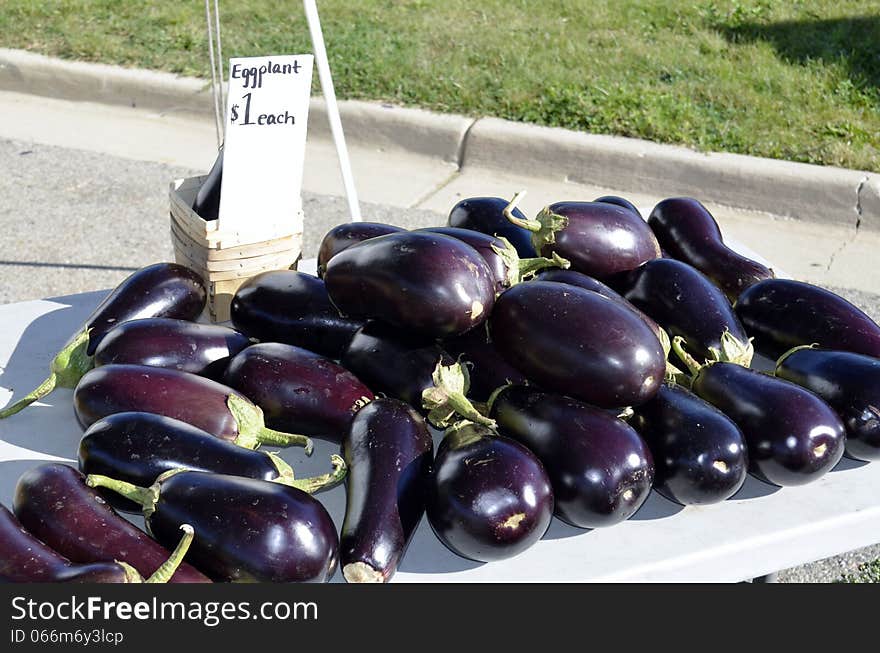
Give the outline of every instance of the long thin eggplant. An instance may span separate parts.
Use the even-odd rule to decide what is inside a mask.
[[[631,517],[649,496],[654,475],[654,465],[651,453],[642,438],[626,423],[605,411],[567,397],[545,393],[523,386],[508,386],[496,394],[492,401],[490,415],[497,421],[500,433],[528,447],[543,463],[553,488],[556,516],[570,524],[583,528],[596,528],[612,526]]]
[[[166,318],[146,318],[123,323],[108,333],[95,351],[94,360],[95,367],[110,364],[133,364],[167,368],[217,378],[221,377],[230,358],[252,343],[248,337],[232,329],[219,325],[194,323],[189,321]]]
[[[339,358],[356,330],[362,325],[363,321],[342,317],[330,301],[324,282],[314,276],[290,270],[263,272],[244,283],[236,293],[231,304],[231,319],[234,326],[243,333],[262,342],[277,342],[300,347],[333,359]]]
[[[145,578],[154,574],[169,560],[169,551],[115,512],[96,491],[85,484],[85,477],[72,467],[56,463],[47,463],[31,469],[20,477],[15,490],[14,503],[15,515],[27,531],[57,552],[76,563],[110,563],[122,559]],[[170,583],[205,583],[210,581],[207,577],[183,561],[169,579]],[[169,547],[174,547],[176,532],[169,537]]]
[[[715,407],[680,386],[664,385],[652,400],[634,408],[634,416],[631,423],[648,444],[655,463],[654,488],[665,497],[683,505],[702,505],[720,502],[732,496],[742,487],[748,473],[748,457],[744,435],[734,422]]]
[[[769,357],[776,358],[792,348],[804,345],[816,344],[824,348],[880,357],[880,326],[861,310],[835,293],[807,283],[786,279],[768,279],[753,285],[740,295],[734,306],[736,312],[749,335],[753,336],[756,350]]]
[[[495,294],[495,282],[493,274],[480,254],[466,243],[444,235],[421,232],[393,233],[368,240],[337,255],[330,261],[324,279],[331,300],[341,313],[350,317],[380,320],[398,328],[411,330],[430,337],[445,337],[467,331],[484,321],[493,308]]]
[[[304,446],[309,453],[312,448],[311,440],[303,435],[280,432],[266,427],[262,410],[239,392],[210,379],[184,372],[140,365],[107,365],[88,371],[74,390],[74,406],[77,420],[86,429],[100,419],[120,412],[148,412],[184,421],[217,437],[247,448],[253,449],[262,444],[281,446]]]
[[[507,361],[496,348],[489,335],[486,325],[482,325],[462,335],[442,341],[442,348],[466,367],[469,381],[468,398],[482,402],[488,401],[493,392],[502,386],[514,383],[519,384],[527,384],[528,380],[521,372]]]
[[[255,403],[262,411],[269,427],[284,430],[295,430],[300,433],[325,437],[336,442],[341,442],[356,412],[375,398],[373,392],[350,371],[328,359],[301,348],[278,343],[264,343],[249,347],[233,358],[228,367],[224,379],[227,384]]]
[[[490,333],[497,350],[527,377],[543,388],[573,397],[600,407],[612,408],[638,404],[648,400],[658,391],[665,374],[666,355],[656,334],[635,312],[615,301],[578,287],[552,282],[533,281],[513,287],[501,295],[489,320]]]
[[[341,252],[366,240],[387,234],[407,231],[403,228],[384,223],[362,222],[352,222],[338,225],[326,233],[319,247],[317,262],[318,277],[323,277],[330,259]]]
[[[339,456],[333,456],[334,472],[320,477],[293,481],[275,482],[202,472],[177,470],[161,475],[150,487],[140,487],[101,475],[88,475],[87,482],[90,487],[103,487],[119,493],[142,506],[148,531],[160,542],[166,545],[183,522],[192,524],[199,535],[190,549],[189,558],[216,581],[253,582],[327,582],[337,567],[338,538],[334,524],[326,510],[310,493],[340,482],[345,474],[345,464]]]
[[[147,317],[164,317],[188,320],[194,320],[201,314],[206,304],[207,294],[203,281],[195,272],[183,266],[171,263],[158,263],[141,269],[130,275],[105,298],[85,321],[83,325],[51,361],[49,377],[34,390],[0,412],[0,419],[10,416],[48,395],[56,387],[74,388],[82,377],[93,365],[93,356],[99,343],[109,331],[123,322]]]
[[[342,455],[348,467],[346,511],[340,539],[340,561],[345,579],[349,582],[387,582],[395,572],[424,513],[426,492],[433,459],[433,442],[424,420],[407,404],[394,399],[382,398],[372,402],[355,416],[342,447]]]
[[[342,357],[341,364],[376,391],[401,400],[424,412],[431,423],[441,428],[446,427],[457,414],[470,420],[489,425],[494,424],[480,413],[466,397],[470,386],[468,371],[433,340],[392,329],[378,322],[369,322],[356,333]]]
[[[804,387],[822,397],[839,415],[846,429],[846,454],[851,457],[867,461],[880,459],[880,360],[860,354],[804,347],[786,353],[776,364],[776,376]]]
[[[456,554],[477,561],[488,562],[512,557],[528,549],[542,537],[549,526],[553,512],[554,498],[550,480],[540,460],[522,444],[497,434],[487,427],[464,421],[449,428],[438,447],[428,491],[427,514],[430,525],[441,542]]]
[[[697,200],[689,197],[676,197],[663,200],[655,206],[647,221],[664,252],[673,258],[687,263],[700,271],[722,289],[730,302],[734,302],[744,290],[762,280],[776,277],[771,269],[730,249],[724,242],[720,228],[711,213]]]
[[[224,147],[221,145],[214,163],[205,180],[199,188],[193,204],[193,211],[206,221],[218,220],[219,214],[223,171]]]
[[[521,258],[533,258],[538,256],[531,242],[531,233],[527,230],[511,223],[507,218],[504,213],[510,201],[497,197],[474,197],[459,201],[452,209],[448,217],[448,226],[467,229],[487,234],[491,236],[505,237],[513,246]],[[526,216],[518,209],[513,208],[512,214],[516,219],[525,220]]]

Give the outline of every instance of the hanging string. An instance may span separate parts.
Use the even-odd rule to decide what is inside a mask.
[[[215,26],[217,49],[218,75],[219,82],[218,84],[220,99],[220,105],[222,110],[221,115],[223,119],[222,123],[222,131],[225,138],[225,118],[227,114],[227,100],[226,95],[223,91],[223,87],[225,78],[224,71],[224,61],[222,53],[222,47],[220,23],[219,0],[214,0]]]
[[[219,82],[218,79],[218,69],[214,51],[214,32],[212,24],[211,13],[210,0],[205,0],[205,9],[209,54],[212,84],[211,85],[214,107],[215,127],[218,150],[222,143],[225,130],[225,110],[222,109],[222,67],[220,71]],[[219,56],[219,16],[217,16],[216,27],[218,42],[218,58]],[[216,6],[217,0],[215,0],[215,10]]]

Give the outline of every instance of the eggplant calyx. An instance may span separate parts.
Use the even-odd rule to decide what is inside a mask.
[[[796,352],[802,350],[819,348],[817,347],[821,346],[817,343],[813,343],[808,345],[800,345],[792,348],[783,353],[778,359],[774,367],[774,370],[778,370],[782,366],[784,362],[788,357]]]
[[[496,423],[482,414],[477,410],[466,396],[470,384],[467,369],[458,362],[445,366],[440,360],[431,375],[434,385],[422,391],[422,406],[429,411],[428,418],[431,423],[441,428],[447,427],[456,414],[474,422],[494,427]]]
[[[685,349],[686,341],[683,337],[679,336],[674,337],[672,343],[672,349],[687,367],[692,376],[696,376],[701,369],[718,362],[733,363],[746,367],[750,366],[754,353],[754,349],[751,338],[744,343],[740,341],[726,330],[721,335],[721,348],[709,347],[710,357],[701,364]]]
[[[555,252],[551,252],[551,257],[538,257],[522,259],[519,260],[517,283],[533,276],[543,269],[550,267],[555,267],[563,269],[570,269],[570,261],[560,256]]]
[[[145,518],[153,513],[160,494],[159,482],[165,474],[161,475],[154,484],[148,487],[140,487],[128,482],[111,478],[103,475],[91,474],[86,477],[86,486],[94,488],[106,488],[136,503],[142,507]],[[176,472],[186,470],[171,470]]]
[[[359,561],[344,565],[342,572],[347,583],[383,583],[387,580],[381,571],[377,570],[365,562]]]
[[[313,441],[308,437],[303,435],[286,433],[269,428],[265,424],[263,412],[260,408],[244,398],[230,393],[227,399],[227,406],[238,426],[239,434],[233,442],[238,445],[250,449],[255,449],[262,444],[284,447],[295,446],[304,446],[306,455],[311,455],[313,448]]]
[[[674,386],[681,386],[687,389],[690,389],[692,385],[692,378],[686,373],[669,361],[667,361],[664,380],[667,384]]]
[[[303,479],[297,479],[280,477],[272,480],[271,482],[296,488],[309,494],[313,494],[319,491],[331,488],[337,485],[344,480],[348,470],[347,466],[343,459],[337,454],[331,454],[332,471],[328,473]]]
[[[552,212],[549,206],[541,210],[536,219],[541,226],[537,231],[533,231],[531,239],[535,250],[540,253],[545,245],[554,244],[556,241],[556,234],[567,227],[570,220],[566,217]]]
[[[455,448],[459,448],[473,444],[487,437],[494,437],[498,435],[494,428],[465,419],[457,421],[445,430],[444,437],[449,438],[450,444]]]
[[[288,479],[291,481],[295,479],[295,475],[291,466],[287,463],[277,454],[273,452],[264,452],[270,459],[277,472],[277,478],[271,480],[282,483],[286,483]]]
[[[144,582],[149,584],[162,583],[167,583],[177,570],[189,549],[194,537],[194,530],[192,526],[188,524],[183,524],[179,527],[184,533],[174,550],[166,561],[148,578]]]

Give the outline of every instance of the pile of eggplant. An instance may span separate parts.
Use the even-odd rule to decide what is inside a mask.
[[[608,528],[632,517],[653,490],[682,506],[719,503],[737,494],[749,474],[767,483],[790,487],[816,481],[846,456],[866,461],[880,459],[880,326],[845,299],[813,285],[775,277],[772,270],[727,248],[712,214],[694,198],[671,198],[658,203],[647,220],[620,196],[550,204],[531,220],[516,208],[520,195],[511,200],[482,196],[458,202],[445,226],[415,230],[368,222],[341,224],[327,233],[320,246],[317,277],[291,270],[268,271],[245,282],[232,301],[230,327],[200,323],[206,291],[196,274],[180,265],[160,263],[136,272],[111,293],[53,360],[47,382],[0,413],[10,417],[57,386],[72,387],[75,415],[84,431],[77,455],[79,469],[56,463],[40,465],[20,478],[11,510],[0,506],[0,581],[325,582],[339,569],[347,582],[387,582],[395,574],[424,515],[440,541],[458,556],[485,563],[521,554],[544,536],[554,516],[579,529]],[[322,475],[302,479],[271,447],[300,446],[310,455],[314,437],[339,445]],[[339,530],[315,494],[344,481],[347,507]],[[777,361],[770,372],[751,369],[755,353]],[[145,532],[117,512],[143,512]]]

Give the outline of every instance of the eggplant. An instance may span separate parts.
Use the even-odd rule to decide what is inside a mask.
[[[573,397],[600,407],[611,408],[639,404],[655,396],[665,376],[666,355],[656,334],[635,312],[615,301],[591,291],[569,285],[552,282],[533,281],[513,287],[501,295],[489,320],[490,334],[497,350],[528,378],[544,389]]]
[[[429,484],[426,513],[433,531],[444,545],[459,556],[482,562],[489,562],[514,556],[528,549],[542,537],[548,528],[553,514],[554,498],[550,480],[540,460],[524,446],[513,440],[497,434],[488,427],[463,420],[449,428],[438,448]]]
[[[629,210],[641,219],[643,218],[638,208],[630,201],[622,197],[609,195],[610,196],[603,196],[595,199],[594,202],[604,203],[616,205]]]
[[[528,384],[528,379],[499,353],[492,342],[485,324],[462,335],[444,340],[442,344],[443,349],[466,366],[469,381],[468,398],[482,402],[488,401],[493,392],[502,386],[514,383],[519,384]]]
[[[748,336],[724,294],[703,274],[688,264],[672,259],[664,258],[650,261],[616,280],[617,287],[629,302],[655,320],[670,336],[683,338],[685,351],[700,360],[714,359],[714,353],[724,348],[728,360],[746,365],[750,364],[753,352]]]
[[[355,318],[378,319],[398,328],[411,330],[430,337],[444,337],[465,332],[483,322],[492,309],[495,296],[495,279],[489,267],[477,251],[465,243],[444,235],[421,232],[404,232],[377,237],[337,254],[329,263],[324,278],[331,301],[343,315]]]
[[[850,457],[866,461],[880,460],[880,360],[857,353],[802,347],[784,354],[776,364],[775,373],[777,377],[797,384],[818,395],[831,406],[842,420],[846,430],[845,453]]]
[[[346,480],[347,491],[346,510],[340,538],[340,563],[347,582],[388,582],[396,570],[424,513],[427,485],[433,459],[433,442],[424,420],[408,405],[395,399],[379,398],[361,410],[352,421],[350,429],[343,442],[342,455],[350,471]]]
[[[744,484],[748,470],[748,455],[744,436],[735,423],[717,408],[680,386],[665,384],[653,399],[635,408],[631,424],[647,443],[655,463],[654,488],[666,498],[683,505],[703,505],[721,502],[734,495]]]
[[[193,211],[206,221],[218,220],[221,196],[224,150],[223,145],[221,145],[216,159],[204,182],[200,186],[193,204]]]
[[[776,277],[771,269],[758,262],[741,255],[724,244],[721,230],[711,213],[697,200],[689,197],[677,197],[663,200],[655,206],[649,218],[648,223],[664,252],[671,257],[689,264],[704,274],[724,292],[730,302],[734,302],[744,290],[762,280]]]
[[[376,391],[406,402],[426,415],[431,423],[441,428],[447,426],[456,414],[476,422],[492,425],[492,421],[481,415],[466,397],[470,384],[468,371],[435,342],[427,338],[394,330],[378,322],[369,322],[356,333],[341,360],[341,364]]]
[[[379,236],[406,231],[404,228],[382,223],[364,222],[352,222],[338,225],[326,233],[320,245],[317,260],[318,277],[323,277],[330,259],[339,253],[359,243]]]
[[[844,426],[831,407],[815,394],[793,383],[733,363],[717,362],[691,369],[693,373],[692,391],[722,411],[741,429],[747,444],[750,473],[763,481],[780,486],[795,486],[815,481],[835,466],[843,455],[845,442]]]
[[[338,537],[332,520],[324,507],[310,493],[340,482],[345,474],[345,465],[339,456],[333,456],[334,472],[320,477],[281,483],[206,472],[175,470],[162,475],[149,487],[141,487],[101,475],[89,475],[86,482],[89,486],[106,488],[119,493],[142,506],[148,531],[161,543],[168,543],[182,523],[191,523],[199,535],[189,550],[189,558],[216,581],[251,582],[327,582],[337,567]]]
[[[262,273],[245,282],[234,295],[231,304],[231,321],[239,331],[262,342],[277,342],[300,347],[337,360],[356,330],[362,326],[364,321],[343,318],[331,303],[323,281],[311,275],[291,270],[279,270]]]
[[[202,312],[206,304],[207,294],[203,281],[195,272],[183,266],[171,263],[158,263],[138,270],[128,277],[105,298],[85,321],[83,325],[51,361],[49,377],[34,390],[0,412],[0,419],[10,416],[48,395],[56,387],[74,388],[82,377],[93,365],[93,356],[100,342],[109,331],[120,324],[132,320],[150,317],[163,317],[188,320],[195,320]]]
[[[530,232],[510,222],[504,212],[510,201],[497,197],[474,197],[459,201],[452,209],[448,218],[448,226],[467,229],[483,233],[492,236],[503,237],[511,243],[521,258],[533,258],[539,256],[532,244]],[[526,216],[518,209],[512,208],[512,214],[516,219],[525,220]]]
[[[552,267],[565,269],[569,267],[569,262],[555,254],[550,258],[521,258],[508,240],[468,229],[452,227],[428,227],[416,231],[442,234],[459,240],[473,247],[485,260],[494,277],[496,293],[500,293],[545,268]]]
[[[16,517],[27,531],[46,545],[75,563],[112,563],[117,560],[123,560],[145,578],[155,574],[169,561],[169,551],[115,512],[96,491],[85,484],[85,477],[72,467],[56,463],[46,463],[29,470],[20,477],[15,489],[13,509]],[[173,583],[207,583],[211,580],[184,561],[177,568],[167,581]],[[169,547],[173,547],[176,534],[169,536]]]
[[[185,372],[147,366],[119,364],[102,366],[89,371],[74,389],[74,405],[76,416],[84,430],[100,419],[120,412],[148,412],[180,420],[208,432],[212,435],[250,449],[265,444],[280,446],[304,446],[309,454],[312,449],[312,441],[304,435],[284,433],[266,427],[262,410],[243,395],[213,380]]]
[[[608,412],[567,397],[545,393],[523,386],[508,386],[499,391],[492,399],[490,414],[496,421],[500,433],[524,445],[540,459],[552,484],[556,517],[576,527],[591,529],[611,526],[630,518],[649,496],[654,475],[654,464],[648,447],[632,427]]]
[[[159,367],[202,375],[215,379],[221,377],[230,358],[253,343],[248,337],[232,329],[219,325],[198,323],[166,318],[146,318],[123,323],[108,333],[95,351],[94,362],[96,367],[111,364],[132,364]]]
[[[880,326],[861,310],[837,294],[814,285],[787,279],[768,279],[751,286],[737,299],[734,308],[746,330],[754,339],[755,348],[762,354],[775,359],[794,347],[815,344],[823,348],[880,357]]]
[[[328,359],[298,347],[277,343],[263,343],[247,348],[232,359],[223,378],[226,383],[256,404],[262,411],[269,427],[284,430],[292,430],[309,435],[319,435],[337,442],[342,440],[355,413],[375,398],[370,389],[350,371]]]
[[[61,583],[166,583],[180,563],[188,550],[193,537],[193,528],[187,524],[180,527],[185,533],[171,557],[148,579],[144,580],[136,569],[124,562],[74,563],[50,548],[25,530],[12,512],[0,503],[0,583],[42,582]]]

